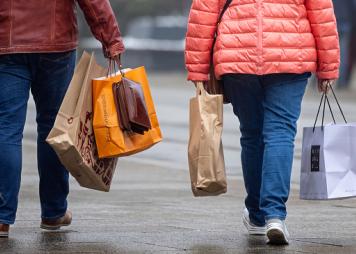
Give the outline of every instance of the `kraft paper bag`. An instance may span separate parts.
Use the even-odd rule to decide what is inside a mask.
[[[195,196],[214,196],[226,193],[227,187],[222,140],[223,118],[223,95],[209,95],[204,88],[202,83],[197,84],[197,93],[196,97],[190,100],[190,135],[188,149],[188,157],[192,191]]]
[[[105,75],[107,71],[96,63],[93,54],[84,53],[76,67],[75,72],[57,116],[54,126],[46,140],[56,152],[61,162],[78,182],[81,186],[101,191],[109,191],[114,172],[117,164],[117,159],[99,159],[96,147],[93,128],[92,87],[92,79]]]
[[[354,197],[356,196],[356,124],[332,124],[321,127],[316,127],[314,131],[312,127],[304,128],[303,135],[302,156],[300,185],[300,195],[301,199],[314,200],[323,200]]]
[[[92,84],[93,94],[94,120],[93,121],[94,131],[97,145],[99,157],[104,158],[119,157],[131,155],[145,150],[160,142],[162,139],[162,135],[149,85],[146,72],[144,67],[141,67],[133,69],[126,69],[124,73],[125,77],[141,85],[143,92],[150,121],[152,128],[142,134],[129,134],[121,130],[115,104],[115,101],[113,91],[113,85],[121,80],[122,76],[119,74],[112,76],[94,79]]]

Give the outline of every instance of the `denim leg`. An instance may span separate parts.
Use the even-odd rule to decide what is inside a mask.
[[[302,100],[310,73],[304,74],[284,74],[266,75],[261,79],[265,88],[265,96],[263,105],[264,109],[264,119],[263,136],[265,149],[264,150],[262,173],[261,200],[260,207],[264,214],[266,220],[274,218],[278,218],[284,220],[286,217],[286,203],[288,199],[290,188],[290,182],[293,158],[294,143],[297,126],[297,121],[300,115]]]
[[[241,136],[240,142],[242,147],[241,156],[242,166],[246,192],[247,192],[247,196],[245,202],[246,207],[249,211],[251,221],[258,226],[263,226],[265,223],[264,217],[259,207],[260,200],[261,177],[264,147],[262,138],[263,118],[263,108],[262,104],[263,100],[263,89],[257,75],[248,75],[230,74],[223,77],[224,91],[229,100],[231,101],[235,115],[239,117]]]
[[[339,78],[337,82],[338,83],[338,87],[344,88],[348,88],[350,84],[348,77],[350,76],[349,73],[349,69],[350,61],[349,63],[350,57],[350,49],[351,31],[348,30],[350,29],[342,29],[339,31],[340,51],[340,56],[341,60],[340,65],[340,74]]]
[[[73,74],[76,54],[74,50],[70,52],[58,53],[39,54],[34,64],[35,68],[35,79],[32,86],[32,93],[35,101],[37,113],[36,119],[38,126],[37,130],[38,134],[37,143],[38,168],[40,179],[40,184],[39,188],[42,214],[42,218],[51,219],[55,219],[63,216],[67,209],[67,198],[69,191],[69,176],[68,172],[60,162],[55,152],[45,141],[45,140],[53,126],[57,114]]]
[[[18,202],[18,195],[20,187],[21,178],[22,156],[22,142],[23,132],[26,116],[27,102],[29,97],[30,83],[30,73],[26,65],[22,56],[18,55],[2,55],[0,58],[0,223],[9,224],[13,224],[15,220]]]

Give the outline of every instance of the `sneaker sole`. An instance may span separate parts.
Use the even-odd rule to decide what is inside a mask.
[[[62,227],[68,226],[71,224],[62,224],[54,226],[43,224],[41,224],[40,227],[41,229],[53,231],[55,230],[59,230]]]
[[[268,244],[283,245],[289,244],[289,243],[284,234],[280,229],[271,229],[267,231],[267,235],[268,239],[269,239]]]
[[[9,233],[2,233],[4,232],[0,233],[0,238],[8,238],[9,237]]]
[[[258,228],[253,227],[250,225],[244,215],[243,218],[243,222],[248,231],[249,234],[252,235],[257,235],[262,236],[266,235],[266,230],[262,230]]]

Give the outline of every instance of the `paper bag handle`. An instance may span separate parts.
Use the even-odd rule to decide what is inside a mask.
[[[206,89],[205,91],[204,83],[202,82],[197,82],[196,85],[196,96],[198,97],[200,95],[206,95],[207,93]]]
[[[107,77],[109,77],[116,74],[116,67],[117,67],[122,77],[126,76],[125,75],[123,69],[122,61],[121,60],[121,54],[118,54],[120,55],[113,57],[115,58],[111,58],[108,60],[108,64]]]
[[[319,106],[316,118],[314,123],[313,130],[314,133],[315,129],[320,112],[321,106],[323,104],[322,120],[322,124],[321,128],[323,131],[324,125],[325,111],[326,101],[327,103],[329,108],[334,124],[336,124],[335,118],[328,98],[326,91],[322,95]],[[346,124],[347,124],[347,121],[344,114],[339,102],[333,89],[331,85],[329,84],[328,83],[327,87],[331,90],[340,111]]]
[[[339,109],[346,124],[347,124],[347,121],[342,109],[338,100],[334,91],[334,90],[330,84],[327,86],[329,86],[331,90],[337,104]]]

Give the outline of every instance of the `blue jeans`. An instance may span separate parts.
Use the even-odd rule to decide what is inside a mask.
[[[37,139],[37,150],[38,170],[40,178],[39,192],[40,196],[42,218],[55,219],[64,215],[67,209],[67,197],[69,192],[68,173],[61,164],[57,156],[50,146],[44,141],[52,128],[58,111],[73,74],[75,63],[76,51],[61,53],[8,54],[0,56],[0,223],[7,224],[13,224],[15,220],[18,202],[18,196],[21,178],[22,158],[22,143],[23,131],[26,118],[27,104],[31,90],[36,105]]]
[[[351,28],[349,29],[348,29],[344,28],[346,29],[340,29],[339,32],[340,53],[341,62],[340,63],[340,73],[339,78],[337,82],[339,88],[348,88],[350,85],[350,75],[351,77],[349,65],[350,67],[350,43],[352,36],[352,32]]]
[[[290,182],[294,148],[294,141],[297,127],[296,123],[300,115],[302,100],[310,73],[304,74],[274,74],[261,76],[244,74],[229,74],[223,76],[224,90],[227,97],[232,104],[234,112],[238,117],[240,122],[241,139],[240,140],[242,149],[241,157],[245,186],[247,193],[245,204],[250,214],[250,221],[259,226],[265,225],[265,221],[274,218],[284,220],[286,216],[286,203],[288,199],[290,188]]]

